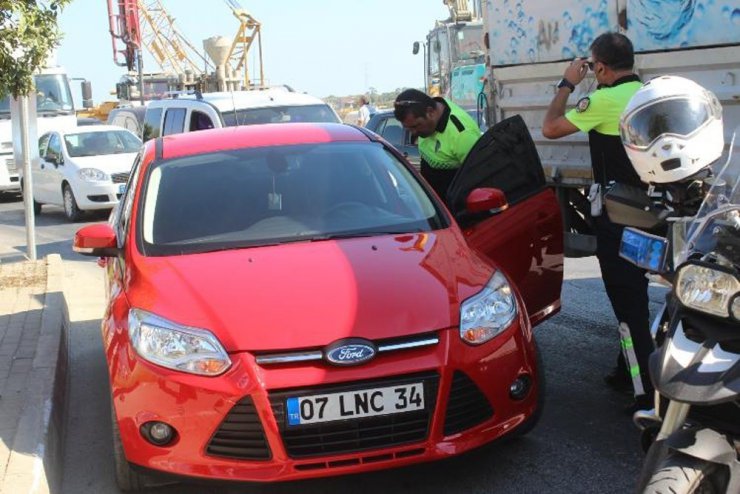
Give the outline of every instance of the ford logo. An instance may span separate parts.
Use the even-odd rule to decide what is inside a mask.
[[[327,361],[332,364],[345,366],[358,365],[373,359],[377,352],[375,345],[370,341],[358,338],[349,338],[336,341],[324,349],[324,356]]]

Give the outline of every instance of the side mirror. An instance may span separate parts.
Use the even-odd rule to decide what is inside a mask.
[[[470,192],[466,200],[466,210],[471,213],[476,213],[489,212],[495,214],[502,212],[508,208],[508,203],[504,193],[500,190],[495,188],[477,188]]]
[[[419,42],[417,41],[416,40],[413,44],[413,48],[412,52],[414,55],[418,54],[419,50]]]
[[[56,155],[57,154],[47,154],[44,158],[44,160],[55,165],[55,166],[59,166],[62,162],[61,157]]]
[[[77,231],[74,238],[73,249],[76,252],[83,255],[95,257],[115,257],[121,252],[117,245],[116,234],[110,225],[105,223],[86,226]]]

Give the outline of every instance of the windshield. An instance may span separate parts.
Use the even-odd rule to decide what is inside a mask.
[[[40,113],[50,111],[73,111],[73,103],[68,81],[65,75],[57,74],[59,75],[36,75],[34,79],[37,102],[37,111]]]
[[[328,105],[324,104],[318,104],[316,105],[288,106],[281,106],[257,108],[243,109],[235,111],[222,111],[224,126],[249,125],[271,123],[304,122],[323,122],[340,123],[339,119]]]
[[[142,143],[136,136],[127,131],[109,131],[105,132],[89,132],[65,135],[64,139],[67,149],[69,157],[79,157],[128,153],[134,153],[138,151]]]
[[[37,75],[34,77],[37,102],[37,113],[62,111],[67,112],[73,110],[73,102],[67,77],[61,74],[55,75],[43,75]],[[10,113],[10,95],[0,99],[0,113]]]
[[[205,154],[163,161],[150,169],[144,185],[142,213],[139,217],[139,236],[143,241],[142,250],[148,255],[174,255],[302,241],[318,241],[336,238],[428,231],[447,226],[434,203],[410,171],[379,143],[329,143],[245,149]]]
[[[736,266],[740,266],[740,157],[736,147],[731,146],[732,153],[728,159],[718,161],[715,171],[716,175],[711,178],[712,185],[703,202],[696,217],[687,227],[686,242],[678,260],[682,262],[691,257],[698,257],[708,254],[719,254]]]

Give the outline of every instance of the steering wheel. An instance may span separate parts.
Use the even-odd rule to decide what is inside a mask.
[[[371,206],[361,202],[357,201],[344,201],[336,204],[332,206],[326,211],[325,216],[350,216],[353,212],[366,211],[371,209]]]

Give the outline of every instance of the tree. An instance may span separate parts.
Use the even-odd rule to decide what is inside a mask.
[[[0,0],[0,98],[10,94],[16,97],[29,94],[33,88],[33,73],[45,65],[48,56],[60,43],[62,36],[58,29],[57,22],[58,13],[72,0],[51,0],[46,2],[31,0]]]

